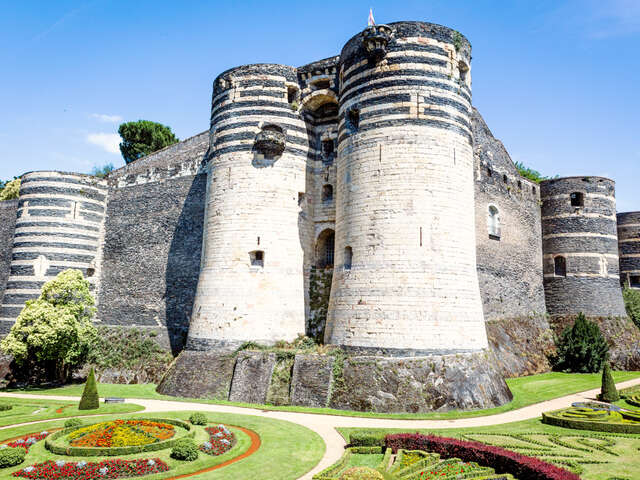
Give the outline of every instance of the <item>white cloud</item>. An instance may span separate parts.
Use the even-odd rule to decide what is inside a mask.
[[[94,113],[90,115],[90,117],[106,123],[115,123],[120,122],[124,119],[120,116],[118,115],[114,115],[100,114]]]
[[[106,133],[89,133],[86,138],[87,142],[98,146],[110,153],[116,154],[120,153],[119,146],[121,139],[118,134]]]

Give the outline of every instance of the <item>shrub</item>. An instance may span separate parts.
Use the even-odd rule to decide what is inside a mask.
[[[195,413],[194,413],[189,417],[189,421],[194,425],[206,425],[208,422],[207,417],[203,413],[197,412]]]
[[[90,410],[99,408],[99,397],[97,389],[97,382],[96,384],[94,369],[92,368],[87,379],[83,392],[79,405],[78,410]]]
[[[21,447],[15,448],[8,448],[0,449],[0,468],[5,468],[14,466],[19,464],[23,462],[27,453],[25,449]]]
[[[347,470],[341,475],[340,480],[385,480],[381,473],[371,468],[367,467],[352,467]]]
[[[171,457],[178,460],[189,461],[193,461],[197,459],[199,454],[199,451],[197,446],[193,440],[189,438],[185,438],[180,440],[176,443],[172,449],[171,453]]]
[[[620,398],[619,394],[616,388],[614,380],[612,376],[610,366],[608,362],[606,362],[603,369],[602,380],[601,392],[598,397],[600,401],[611,403],[618,401]]]
[[[465,441],[451,438],[440,437],[433,435],[409,434],[386,435],[385,441],[387,447],[392,449],[395,454],[399,449],[412,450],[420,450],[439,454],[443,458],[458,458],[465,462],[475,462],[483,466],[489,466],[495,469],[496,473],[509,473],[520,480],[581,480],[578,475],[544,461],[501,448],[476,442]]]
[[[77,418],[73,418],[66,420],[63,427],[68,428],[75,427],[83,425],[83,421],[81,419]]]
[[[604,362],[607,358],[608,354],[608,345],[600,330],[599,326],[585,317],[581,312],[577,317],[572,327],[567,327],[563,332],[557,346],[558,356],[555,368],[561,370],[582,373],[594,373],[600,371]]]
[[[349,446],[382,446],[385,444],[385,440],[386,432],[355,432],[350,434],[349,439]]]
[[[623,295],[626,311],[628,315],[633,321],[638,328],[640,328],[640,290],[630,288],[626,284],[623,290]]]

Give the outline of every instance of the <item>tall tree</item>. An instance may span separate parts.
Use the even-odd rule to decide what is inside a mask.
[[[180,140],[175,136],[170,127],[155,122],[144,120],[140,120],[135,122],[128,122],[120,125],[118,131],[122,139],[122,141],[119,146],[124,159],[127,164],[144,156],[176,143]]]

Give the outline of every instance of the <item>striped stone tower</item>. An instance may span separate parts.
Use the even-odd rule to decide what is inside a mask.
[[[581,312],[588,316],[626,316],[620,286],[616,214],[615,185],[614,180],[598,177],[569,177],[543,181],[540,186],[542,207],[543,263],[545,294],[548,313],[552,316],[571,316]]]
[[[640,212],[626,212],[617,214],[617,225],[620,272],[620,279],[622,284],[627,284],[632,288],[640,288]]]
[[[38,297],[43,284],[65,269],[72,268],[81,270],[92,286],[93,294],[97,295],[97,282],[100,277],[101,251],[100,247],[104,234],[104,225],[107,191],[107,182],[88,175],[41,171],[24,174],[22,178],[12,253],[10,272],[0,312],[0,320],[15,322],[26,301]]]
[[[215,80],[211,116],[208,185],[202,263],[186,349],[206,350],[236,346],[246,340],[269,344],[279,340],[292,340],[305,331],[303,255],[299,229],[300,197],[304,195],[308,146],[305,124],[292,106],[298,88],[296,68],[280,65],[261,64],[243,66],[226,71]]]
[[[476,270],[472,139],[470,121],[471,107],[470,44],[460,33],[442,26],[420,22],[399,22],[371,27],[350,39],[342,51],[340,61],[340,121],[338,147],[335,264],[325,341],[359,350],[372,350],[393,355],[479,351],[488,347]]]

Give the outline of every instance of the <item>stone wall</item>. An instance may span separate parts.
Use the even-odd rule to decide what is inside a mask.
[[[617,222],[618,244],[620,263],[620,277],[621,283],[629,284],[632,288],[640,288],[640,212],[626,212],[617,214]]]
[[[10,272],[12,247],[14,239],[14,234],[18,204],[18,199],[5,201],[0,202],[0,304],[1,306],[7,280]],[[13,323],[13,319],[0,321],[0,335],[6,334]]]
[[[106,325],[157,327],[167,330],[174,354],[182,349],[189,325],[200,265],[206,186],[206,175],[199,169],[208,148],[208,134],[205,132],[136,161],[112,173],[109,178],[110,191],[107,211],[106,232],[103,249],[103,272],[101,283],[98,319]]]

